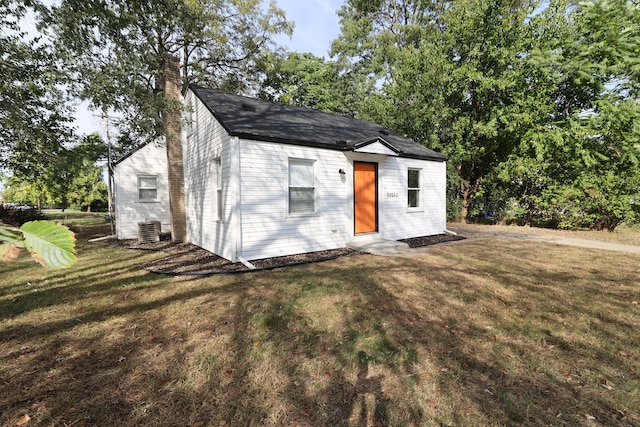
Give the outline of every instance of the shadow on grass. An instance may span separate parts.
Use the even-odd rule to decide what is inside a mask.
[[[143,286],[154,279],[140,270],[140,259],[151,259],[159,255],[147,254],[146,258],[136,257],[122,252],[117,258],[110,254],[105,258],[101,257],[105,248],[101,245],[86,250],[80,245],[79,255],[82,262],[69,269],[61,270],[55,272],[44,270],[31,278],[23,280],[19,273],[13,273],[15,283],[11,285],[0,287],[0,320],[11,318],[35,310],[40,310],[50,307],[64,305],[80,296],[98,299],[106,296],[114,297],[121,293],[130,292],[126,287],[136,284]],[[19,271],[38,269],[27,261],[23,261],[15,267]]]
[[[307,425],[320,426],[459,425],[588,425],[590,416],[607,425],[633,425],[640,422],[632,392],[638,389],[637,313],[619,313],[624,296],[637,291],[636,269],[620,269],[615,288],[607,288],[596,305],[592,295],[614,259],[589,250],[575,253],[597,273],[566,267],[576,260],[554,246],[511,243],[494,246],[484,241],[443,248],[419,258],[391,259],[366,256],[243,276],[198,279],[161,277],[135,273],[135,263],[113,260],[95,278],[87,266],[66,283],[63,274],[49,278],[49,292],[62,292],[63,297],[35,299],[24,313],[3,314],[0,337],[5,352],[1,355],[0,424],[13,426],[20,415],[28,412],[35,423],[63,425],[77,423],[93,425]],[[48,309],[57,309],[55,319],[31,318],[26,315]],[[539,258],[539,250],[556,259],[553,264]]]

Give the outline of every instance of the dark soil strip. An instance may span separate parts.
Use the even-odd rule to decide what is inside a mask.
[[[357,255],[362,253],[351,249],[345,248],[261,259],[250,261],[258,270],[251,270],[246,266],[239,262],[234,263],[194,245],[186,243],[173,243],[169,241],[162,241],[154,243],[140,243],[136,240],[124,240],[113,243],[127,248],[139,250],[161,251],[167,253],[167,256],[144,264],[143,268],[148,271],[160,274],[201,276],[244,273],[254,271],[267,270],[291,266],[333,260],[343,257]],[[463,237],[443,234],[432,236],[426,236],[400,240],[413,248],[464,239]]]
[[[258,270],[251,270],[246,266],[239,262],[234,263],[194,245],[183,243],[177,244],[167,241],[143,244],[133,240],[115,242],[117,244],[130,249],[158,251],[166,252],[168,256],[144,264],[143,268],[148,271],[161,274],[204,276],[211,275],[244,273],[254,271],[266,270],[303,264],[331,260],[360,254],[360,252],[351,249],[345,248],[262,259],[250,261]]]
[[[454,241],[465,240],[465,237],[460,236],[456,235],[444,234],[438,234],[440,235],[435,235],[418,237],[398,240],[408,244],[410,248],[415,248],[427,246]]]

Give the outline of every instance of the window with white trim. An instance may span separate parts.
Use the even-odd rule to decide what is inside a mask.
[[[193,107],[189,104],[182,113],[182,121],[183,129],[187,138],[191,137],[193,133]]]
[[[316,209],[315,202],[316,197],[315,190],[315,174],[314,167],[315,161],[302,159],[289,159],[289,181],[288,185],[289,201],[289,214],[296,214],[315,213]]]
[[[421,169],[408,169],[408,208],[419,208],[420,206],[421,178]]]
[[[221,220],[223,216],[223,209],[222,186],[222,169],[221,158],[219,157],[214,160],[215,169],[216,177],[216,219]]]
[[[158,192],[157,187],[157,176],[151,175],[138,175],[138,200],[144,202],[153,201],[157,201]]]

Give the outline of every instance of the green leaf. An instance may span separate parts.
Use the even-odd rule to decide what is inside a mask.
[[[24,235],[26,249],[31,252],[34,259],[42,265],[52,268],[68,268],[76,261],[75,252],[75,238],[73,233],[66,227],[47,221],[32,221],[24,224],[20,229]]]
[[[18,245],[16,246],[21,246],[23,240],[23,236],[20,230],[12,228],[6,227],[0,227],[0,242],[12,243]]]

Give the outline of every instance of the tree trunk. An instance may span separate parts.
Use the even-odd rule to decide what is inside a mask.
[[[461,215],[460,220],[461,224],[466,224],[468,223],[467,219],[468,215],[468,208],[465,201],[464,200],[462,206],[461,211]]]
[[[470,188],[462,183],[460,185],[460,192],[462,196],[462,205],[461,210],[460,221],[463,225],[468,223],[469,208],[470,200]]]
[[[477,192],[480,187],[481,183],[481,178],[476,178],[474,179],[470,179],[466,185],[464,181],[460,183],[460,193],[462,196],[461,221],[462,224],[467,224],[469,220],[470,208],[473,201]]]
[[[163,118],[166,131],[166,143],[168,167],[169,200],[172,228],[172,242],[182,242],[186,240],[186,216],[184,200],[184,174],[183,157],[181,141],[181,112],[177,106],[180,101],[181,93],[180,68],[179,61],[173,57],[167,57],[163,65],[162,80],[164,95],[168,105],[163,113]]]

